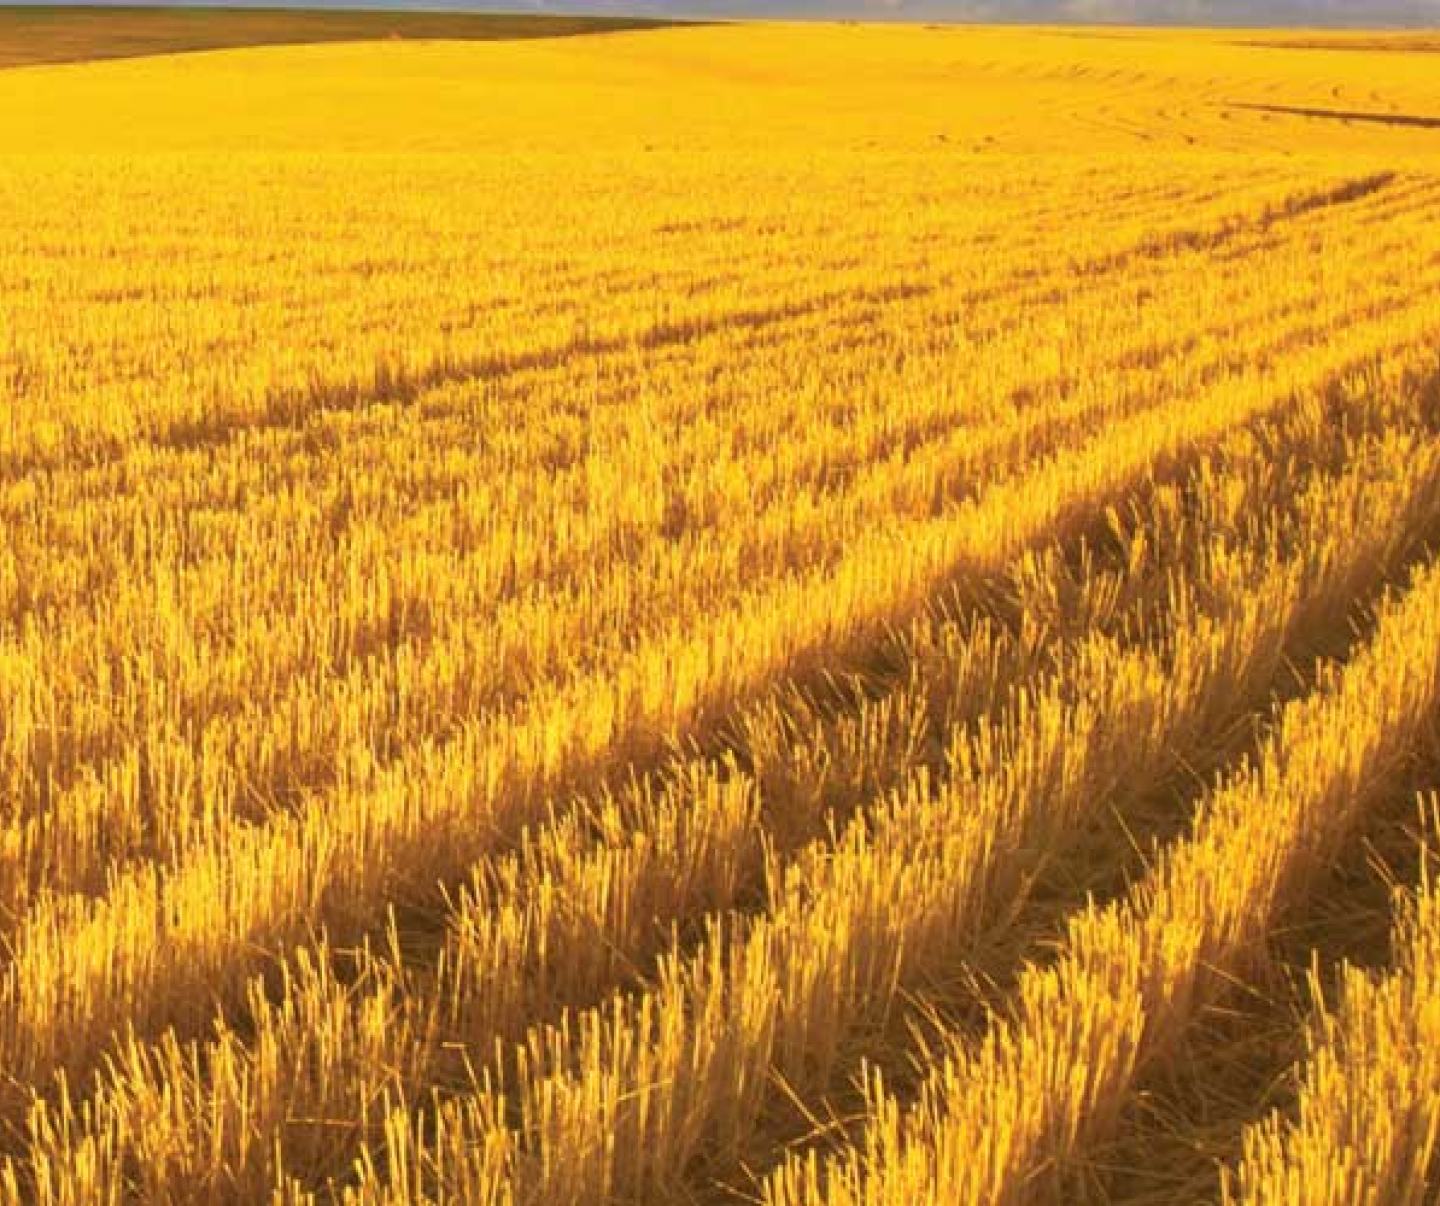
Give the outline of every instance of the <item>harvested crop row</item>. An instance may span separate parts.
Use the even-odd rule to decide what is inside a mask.
[[[1078,434],[1235,368],[1222,333],[1193,332],[1204,352],[1164,357],[1145,373],[1129,373],[1124,392],[1087,388],[1068,403],[1028,406],[983,434],[964,428],[916,448],[902,426],[884,436],[894,453],[847,469],[843,454],[830,468],[846,484],[832,496],[798,500],[789,493],[753,514],[739,514],[712,494],[675,500],[685,529],[659,540],[660,560],[641,556],[639,534],[650,520],[623,498],[588,508],[613,522],[632,512],[637,534],[560,573],[590,584],[579,595],[562,582],[551,594],[532,560],[567,559],[562,550],[517,546],[504,531],[456,568],[444,548],[428,549],[445,518],[423,508],[402,520],[416,551],[399,567],[379,559],[382,516],[351,522],[338,551],[363,565],[337,566],[328,528],[313,543],[295,538],[306,515],[280,515],[290,556],[311,566],[307,589],[290,599],[254,599],[247,613],[269,617],[235,644],[218,629],[239,565],[253,559],[245,549],[200,551],[191,533],[156,531],[157,497],[134,499],[136,538],[113,549],[116,581],[135,573],[135,561],[198,560],[184,575],[147,586],[127,588],[86,620],[56,611],[55,626],[32,626],[6,668],[7,691],[17,702],[10,746],[9,908],[16,914],[36,891],[97,890],[116,862],[179,852],[228,819],[254,820],[360,777],[416,741],[441,740],[469,718],[525,693],[525,681],[581,672],[572,650],[597,647],[588,635],[601,628],[637,637],[635,613],[672,615],[721,605],[716,584],[778,568],[787,572],[826,563],[877,515],[925,514]],[[523,604],[507,600],[490,631],[448,620],[486,610],[494,600],[482,589],[498,559],[509,562],[505,579],[528,584]],[[1244,276],[1212,306],[1238,328],[1274,322],[1274,303],[1259,299]],[[80,650],[116,645],[115,614],[142,616],[149,609],[168,622],[127,634],[96,672]],[[188,649],[174,612],[205,613],[207,639]],[[317,602],[318,578],[336,579],[342,599],[338,617]],[[94,507],[84,504],[74,513],[52,508],[50,522],[85,527]],[[26,608],[54,607],[54,589],[28,582]],[[272,552],[281,530],[265,525],[245,539]],[[743,466],[723,459],[710,478],[744,481]],[[744,535],[721,546],[710,531],[720,524],[741,524]],[[278,697],[249,671],[261,659],[269,681],[288,684]],[[517,498],[488,500],[503,514],[533,504]],[[624,565],[624,590],[594,588]],[[704,584],[700,601],[676,594],[686,582]],[[562,513],[544,527],[564,534],[575,526]],[[84,581],[94,586],[95,555],[84,551]],[[277,611],[329,619],[280,623]],[[1256,360],[1281,348],[1255,344],[1246,355]],[[649,581],[648,598],[635,598],[634,581]],[[110,522],[126,523],[106,500]],[[392,540],[394,516],[382,517]],[[54,532],[36,534],[53,548]]]
[[[858,541],[838,567],[817,580],[802,578],[756,594],[737,614],[709,617],[697,632],[679,628],[655,646],[640,649],[630,671],[538,698],[525,721],[478,726],[444,749],[408,759],[364,792],[259,829],[217,835],[166,875],[147,867],[119,877],[101,901],[44,900],[26,916],[0,994],[0,1042],[22,1082],[92,1065],[112,1036],[133,1025],[142,1036],[178,1022],[193,1030],[213,1015],[214,1002],[238,1004],[245,983],[270,957],[324,927],[339,941],[381,921],[388,900],[433,896],[435,883],[456,880],[497,832],[514,832],[539,814],[548,792],[653,747],[655,733],[692,731],[775,676],[825,664],[870,632],[914,612],[945,578],[958,577],[971,590],[996,577],[1025,546],[1066,538],[1150,473],[1284,402],[1241,375],[1226,379],[1174,416],[1149,412],[942,517],[905,524]],[[1315,368],[1363,355],[1404,329],[1394,314],[1354,325],[1329,341]],[[1428,321],[1423,307],[1406,319],[1417,326]]]
[[[442,1114],[466,1136],[439,1140],[405,1168],[444,1168],[446,1145],[508,1155],[497,1168],[474,1161],[442,1184],[442,1197],[495,1178],[521,1201],[580,1202],[599,1186],[606,1196],[655,1200],[701,1192],[712,1177],[731,1178],[753,1157],[757,1134],[789,1094],[814,1118],[826,1113],[816,1093],[830,1083],[853,1036],[873,1031],[909,995],[973,952],[984,933],[1012,911],[1030,879],[1106,806],[1128,814],[1179,765],[1198,764],[1270,682],[1301,600],[1312,632],[1329,629],[1385,558],[1436,525],[1434,462],[1366,519],[1343,487],[1329,500],[1321,487],[1299,563],[1220,563],[1218,579],[1200,589],[1219,609],[1213,621],[1193,611],[1183,578],[1174,587],[1181,620],[1163,659],[1099,644],[1081,650],[1050,686],[1022,693],[1012,717],[973,737],[950,736],[948,777],[937,787],[926,770],[811,857],[803,857],[782,877],[769,913],[747,924],[721,924],[696,955],[662,965],[656,989],[532,1033],[513,1063],[505,1058],[494,1072],[496,1093]],[[1416,447],[1406,441],[1379,457],[1378,479],[1409,460]],[[485,1123],[507,1115],[501,1085],[518,1100],[519,1122],[514,1132]],[[1345,546],[1334,542],[1334,522],[1347,514]]]
[[[214,1001],[234,1001],[268,950],[278,952],[323,926],[340,939],[380,920],[389,899],[433,895],[435,883],[456,880],[497,832],[514,832],[539,814],[547,794],[620,759],[644,757],[659,733],[693,731],[780,673],[813,672],[882,627],[913,614],[946,578],[981,590],[1025,547],[1067,538],[1150,474],[1285,402],[1238,375],[1174,414],[1150,412],[1112,427],[1100,440],[1069,453],[943,517],[904,524],[858,541],[839,566],[816,580],[801,578],[758,593],[732,615],[710,617],[697,632],[680,628],[638,654],[628,671],[537,699],[524,721],[479,726],[440,751],[410,758],[363,793],[251,832],[242,828],[196,850],[168,875],[146,867],[121,877],[101,901],[44,900],[26,916],[0,994],[0,1045],[24,1079],[43,1079],[47,1069],[84,1067],[98,1056],[109,1036],[133,1025],[143,1034],[184,1019],[193,1027],[211,1015]],[[1401,324],[1392,316],[1353,326],[1328,343],[1319,365],[1338,364],[1389,343]],[[1423,308],[1407,321],[1427,323]]]
[[[1339,1007],[1317,1018],[1310,1026],[1310,1055],[1303,1065],[1299,1101],[1293,1112],[1276,1114],[1247,1128],[1244,1157],[1226,1193],[1226,1201],[1272,1206],[1301,1201],[1319,1206],[1416,1206],[1434,1199],[1440,1149],[1440,894],[1428,863],[1417,890],[1402,897],[1393,938],[1396,966],[1383,979],[1351,967],[1343,977]],[[1430,799],[1427,836],[1434,843],[1437,800]]]
[[[658,1146],[658,1150],[667,1150],[669,1149],[663,1145],[665,1144],[661,1144]],[[632,1150],[629,1147],[622,1143],[621,1150]],[[1328,517],[1322,517],[1326,520],[1333,520],[1333,515],[1328,515]],[[644,1150],[649,1150],[648,1146]],[[1401,459],[1403,459],[1403,455],[1401,455]],[[804,878],[804,876],[801,877]]]
[[[560,537],[537,540],[513,530],[471,534],[462,573],[439,572],[454,554],[444,541],[454,474],[416,475],[393,462],[394,424],[324,433],[410,504],[403,516],[376,507],[382,481],[360,486],[352,472],[336,483],[324,458],[282,458],[303,504],[259,526],[247,509],[197,533],[184,515],[208,501],[180,466],[136,465],[123,481],[151,485],[122,508],[108,482],[81,488],[78,507],[57,491],[33,550],[17,538],[12,556],[44,566],[43,577],[17,577],[19,615],[53,614],[53,621],[31,627],[6,674],[7,688],[23,704],[5,770],[19,824],[90,764],[143,744],[181,764],[154,774],[151,807],[165,817],[173,780],[187,781],[185,727],[197,728],[247,789],[227,792],[244,809],[251,794],[283,804],[334,779],[324,753],[383,728],[398,746],[521,693],[527,678],[585,670],[574,651],[598,658],[600,630],[631,631],[634,620],[722,605],[742,565],[749,577],[825,564],[879,514],[931,512],[1091,427],[1237,370],[1230,334],[1277,329],[1278,342],[1248,349],[1249,362],[1278,353],[1295,314],[1313,316],[1323,294],[1304,290],[1278,303],[1253,287],[1255,273],[1289,274],[1289,255],[1219,276],[1204,309],[1224,318],[1221,329],[1197,324],[1175,347],[1154,341],[1177,326],[1171,307],[1151,307],[1126,341],[1096,329],[1095,386],[1043,385],[1027,372],[986,384],[986,392],[1022,391],[1031,398],[1023,411],[994,399],[954,431],[930,427],[971,384],[953,381],[937,404],[911,411],[888,406],[868,445],[847,449],[847,429],[874,423],[874,411],[838,427],[809,418],[799,441],[816,443],[824,475],[844,488],[809,481],[790,438],[764,458],[788,484],[777,498],[747,470],[762,448],[727,454],[727,444],[750,423],[748,408],[728,414],[725,433],[702,424],[661,459],[677,459],[660,482],[643,473],[628,488],[596,480],[596,456],[583,459],[588,488],[561,490],[538,463],[517,481],[482,457],[471,469],[517,488],[472,498],[472,505],[503,516],[539,508],[534,527]],[[118,584],[137,578],[137,563],[193,561],[182,575],[97,592],[97,549],[57,555],[67,531],[85,532],[99,517],[93,494],[103,490],[103,520],[117,529],[105,577]],[[182,609],[203,616],[204,639],[187,649],[168,627],[118,640],[112,618],[145,611]],[[257,571],[278,544],[344,600],[335,619],[291,581]],[[440,674],[431,700],[408,681],[375,683],[375,653],[409,657],[411,678],[433,664],[463,664],[464,673]],[[172,685],[150,732],[133,732],[160,693],[144,671],[171,678],[190,662],[228,669],[225,678]],[[910,397],[936,392],[928,377],[937,349],[911,349],[892,389]],[[249,570],[247,614],[290,619],[233,634],[232,580]],[[126,674],[88,675],[78,651],[98,645],[138,667]],[[467,626],[464,644],[446,619],[498,606],[500,613],[485,636]],[[984,343],[993,359],[1023,366],[1020,346],[990,346],[985,328],[966,325],[965,339]],[[615,596],[610,580],[620,568],[653,586],[636,599]],[[27,739],[25,714],[53,719],[54,748]],[[403,533],[411,555],[399,566],[379,558],[379,548]],[[249,476],[246,465],[279,450],[250,447],[223,476]],[[106,789],[123,795],[137,771],[120,760]],[[84,773],[76,806],[82,818],[97,776]],[[227,668],[252,666],[263,644],[266,681]],[[306,719],[313,712],[351,718],[343,730]],[[605,455],[625,461],[644,451],[622,444]],[[1074,287],[1065,291],[1065,313],[1084,307]],[[503,421],[495,406],[474,418],[490,427]],[[17,534],[33,521],[33,506],[16,512]],[[827,321],[848,327],[847,308],[838,304]],[[289,685],[290,697],[274,698],[265,681]],[[741,528],[736,540],[717,541],[714,530]],[[421,490],[446,502],[414,507]],[[115,697],[112,709],[94,707],[97,694]],[[1039,338],[1031,309],[1024,339]],[[711,568],[703,577],[685,573],[697,562]],[[405,700],[402,717],[394,717],[393,695]],[[83,617],[64,601],[86,601]],[[549,438],[537,421],[536,448]],[[1192,289],[1184,306],[1203,304]]]
[[[998,1020],[978,1046],[961,1039],[911,1111],[875,1089],[875,1118],[862,1143],[836,1156],[793,1161],[771,1182],[771,1201],[1016,1202],[1073,1191],[1092,1145],[1113,1128],[1137,1079],[1165,1060],[1201,1005],[1223,996],[1235,974],[1257,953],[1279,912],[1303,899],[1305,888],[1425,737],[1440,689],[1440,571],[1418,574],[1408,593],[1385,607],[1372,643],[1318,695],[1287,707],[1257,763],[1221,786],[1201,812],[1193,838],[1168,852],[1132,899],[1076,918],[1058,964],[1034,969],[1021,982],[1014,1020]]]
[[[1058,204],[1078,205],[1099,186],[1118,194],[1108,217],[1086,239],[1098,254],[1121,255],[1184,202],[1188,222],[1223,226],[1239,211],[1257,211],[1304,186],[1295,173],[1267,168],[1189,173],[1176,184],[1126,196],[1115,180],[1081,174],[1049,179],[1028,214],[1023,199],[1036,174],[1023,166],[1001,178],[963,179],[938,171],[903,185],[916,201],[900,227],[865,219],[846,223],[845,239],[823,238],[833,214],[826,208],[797,210],[782,199],[795,174],[775,165],[751,165],[773,179],[775,202],[749,184],[738,197],[702,165],[685,165],[646,208],[627,203],[637,177],[616,181],[605,165],[574,165],[584,196],[552,198],[554,230],[537,231],[516,213],[548,165],[519,161],[511,186],[441,164],[409,163],[419,189],[396,192],[363,177],[354,182],[369,205],[360,216],[335,201],[327,164],[309,171],[263,159],[224,215],[239,227],[234,242],[217,241],[213,209],[172,208],[162,232],[132,242],[133,256],[118,264],[107,252],[143,197],[175,185],[175,166],[133,163],[134,181],[117,181],[115,194],[86,199],[102,209],[86,227],[4,245],[24,289],[11,303],[10,385],[18,403],[66,418],[57,450],[54,429],[26,423],[2,434],[14,466],[82,463],[143,448],[146,437],[179,444],[235,434],[306,410],[298,404],[308,391],[316,405],[454,378],[468,366],[506,372],[527,364],[561,366],[603,350],[639,346],[662,330],[723,330],[729,317],[747,312],[815,309],[817,297],[873,292],[878,259],[895,281],[932,276],[938,235],[955,285],[1003,291],[1024,283],[1064,284],[1068,263],[1052,253],[1071,245],[1045,212]],[[700,217],[733,205],[755,238],[657,240],[652,227],[670,211],[695,208],[686,185],[701,193]],[[313,208],[311,226],[278,230],[265,211],[263,191],[281,185]],[[62,210],[87,183],[69,164],[29,182]],[[842,163],[812,182],[872,192]],[[231,165],[190,164],[197,187],[216,187]],[[970,242],[1005,238],[1005,255],[981,259],[964,254]],[[436,210],[456,212],[451,230],[436,238]],[[135,259],[165,266],[137,281]],[[479,205],[496,220],[481,224],[463,217]],[[439,293],[419,283],[439,277],[451,286]],[[591,305],[598,290],[612,303],[601,314]],[[102,406],[77,406],[81,394]]]
[[[1316,525],[1292,514],[1322,512],[1336,489],[1361,490],[1375,470],[1362,465],[1341,484],[1319,481],[1300,489],[1313,466],[1347,461],[1346,427],[1403,427],[1411,418],[1371,407],[1368,398],[1338,409],[1281,415],[1270,430],[1229,440],[1216,460],[1144,503],[1138,530],[1111,532],[1118,573],[1086,557],[1082,583],[1063,559],[1043,557],[1019,579],[1024,632],[1019,642],[992,625],[917,627],[885,660],[913,667],[899,690],[872,703],[861,696],[855,719],[828,720],[808,708],[772,714],[773,705],[738,725],[733,752],[755,771],[761,790],[733,766],[699,764],[673,773],[659,795],[641,787],[593,814],[560,819],[514,857],[494,862],[459,900],[435,985],[371,961],[364,992],[313,970],[288,981],[280,1010],[255,997],[241,1032],[188,1055],[172,1042],[126,1049],[118,1083],[107,1078],[84,1134],[107,1133],[117,1152],[141,1149],[154,1194],[193,1184],[243,1197],[268,1192],[282,1166],[302,1170],[311,1184],[346,1172],[365,1127],[312,1126],[305,1119],[343,1119],[389,1090],[420,1098],[423,1084],[442,1085],[487,1062],[489,1048],[567,1006],[585,1006],[618,981],[645,974],[666,947],[667,932],[701,934],[707,909],[721,915],[758,891],[767,860],[774,891],[793,894],[798,877],[834,858],[834,843],[820,840],[787,872],[782,863],[827,821],[835,825],[868,799],[887,817],[894,801],[882,797],[918,764],[932,769],[909,786],[914,794],[943,782],[947,767],[926,749],[962,746],[988,765],[1020,745],[1033,717],[1064,708],[1074,673],[1091,682],[1110,676],[1154,688],[1154,656],[1114,645],[1112,636],[1164,628],[1167,605],[1212,611],[1241,606],[1250,586],[1231,558],[1255,569],[1283,545],[1313,541]],[[324,1033],[328,1072],[317,1076],[300,1035]],[[1241,550],[1222,554],[1213,534],[1239,523]],[[1325,605],[1311,600],[1291,635],[1314,628]],[[232,1072],[208,1087],[190,1070],[220,1065]],[[1328,580],[1338,597],[1363,585],[1345,584],[1338,564]],[[1029,685],[1041,657],[1050,665],[1043,683]],[[168,1113],[161,1102],[188,1103],[183,1120]],[[1357,543],[1355,573],[1374,574]],[[367,1031],[364,1018],[392,1017],[384,1029]],[[219,1142],[219,1136],[248,1137],[242,1151]],[[1065,740],[1062,724],[1034,740]],[[1259,668],[1276,653],[1250,650]],[[969,728],[990,711],[980,737]],[[1067,635],[1054,649],[1046,631]],[[1223,710],[1199,726],[1219,727]]]
[[[409,565],[348,574],[337,634],[306,641],[304,625],[282,628],[270,620],[238,649],[201,658],[170,650],[189,664],[184,685],[166,692],[140,672],[103,684],[84,677],[65,688],[43,669],[54,658],[84,668],[78,649],[104,638],[87,624],[68,623],[63,638],[32,630],[8,683],[20,706],[12,739],[21,750],[41,716],[66,737],[22,761],[11,781],[8,902],[14,913],[39,890],[97,890],[116,866],[136,857],[172,858],[216,829],[295,807],[313,794],[339,791],[419,741],[442,740],[465,722],[524,690],[496,677],[522,660],[529,680],[582,671],[568,652],[601,622],[594,597],[581,601],[564,588],[545,598],[545,574],[514,569],[532,584],[522,607],[509,607],[493,632],[453,621],[491,605],[475,588],[489,552],[439,573],[442,556],[415,556]],[[837,496],[798,503],[790,497],[759,513],[727,518],[745,528],[726,554],[692,523],[654,564],[632,546],[624,582],[682,583],[696,562],[710,565],[704,589],[712,607],[717,579],[795,571],[826,562],[879,515],[924,515],[1029,461],[1070,445],[1090,426],[1110,423],[1236,367],[1221,333],[1207,335],[1203,352],[1188,355],[1183,373],[1163,359],[1150,386],[1131,384],[1121,396],[1088,388],[1072,404],[1035,406],[983,433],[964,428],[920,448],[901,443],[890,457],[854,468]],[[141,713],[163,698],[164,715],[125,724],[126,705],[97,710],[92,702],[102,687],[107,694],[139,696]],[[260,640],[282,693],[271,694],[244,673]],[[583,572],[590,583],[618,573],[618,547]],[[664,611],[704,609],[684,601],[678,585],[663,600]],[[629,616],[607,609],[616,631],[644,632]],[[1245,355],[1256,361],[1285,347],[1255,341]],[[1241,307],[1232,319],[1236,331],[1261,317]],[[142,602],[132,594],[117,603],[122,613],[138,613]],[[304,557],[319,570],[331,557],[319,547]],[[405,521],[421,532],[435,522],[424,512]],[[713,500],[685,503],[685,513],[704,515]],[[234,682],[215,682],[216,662],[233,670]],[[67,707],[58,697],[63,689],[86,709]],[[167,556],[168,542],[149,549],[149,557]],[[464,594],[434,583],[466,582]],[[202,563],[193,574],[201,582],[213,567]],[[110,730],[85,733],[92,718]],[[346,657],[346,645],[374,654]],[[1311,317],[1309,305],[1288,308]]]

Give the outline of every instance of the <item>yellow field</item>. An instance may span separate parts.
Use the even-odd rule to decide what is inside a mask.
[[[670,29],[518,43],[380,42],[239,50],[0,71],[0,1198],[36,1203],[974,1203],[1085,1202],[1426,1203],[1440,1194],[1440,894],[1421,849],[1437,841],[1440,731],[1440,62],[1431,39],[777,25]]]

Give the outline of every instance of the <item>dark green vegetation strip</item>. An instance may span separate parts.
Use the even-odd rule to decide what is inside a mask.
[[[390,12],[380,11],[189,8],[0,6],[0,68],[253,46],[386,39],[506,40],[566,36],[657,27],[669,22],[635,19],[463,13]]]

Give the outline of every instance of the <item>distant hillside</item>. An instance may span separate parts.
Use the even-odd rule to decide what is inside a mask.
[[[296,8],[240,9],[209,7],[89,7],[0,5],[0,68],[8,67],[264,45],[369,40],[380,38],[472,40],[509,40],[567,36],[662,25],[665,21],[634,17],[456,12],[309,10]]]

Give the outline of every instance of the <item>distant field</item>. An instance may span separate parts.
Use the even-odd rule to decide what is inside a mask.
[[[1440,277],[1440,75],[1429,53],[1253,45],[1255,34],[721,24],[526,41],[388,40],[239,49],[0,73],[0,1202],[42,1206],[347,1203],[351,1206],[1037,1206],[1431,1205],[1440,1193]]]
[[[0,6],[0,68],[255,46],[397,39],[504,40],[554,37],[655,27],[666,23],[634,19],[447,13],[353,11],[312,11],[281,9],[54,7]]]
[[[1285,49],[1297,49],[1354,51],[1366,53],[1385,52],[1418,53],[1440,53],[1440,35],[1391,33],[1372,35],[1338,33],[1334,34],[1315,33],[1304,37],[1280,36],[1256,40],[1253,45]]]

